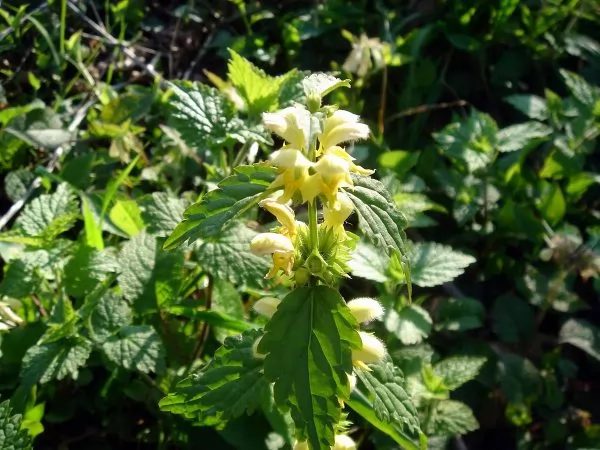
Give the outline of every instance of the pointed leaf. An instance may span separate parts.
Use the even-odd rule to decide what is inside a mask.
[[[466,356],[456,356],[447,358],[433,366],[434,373],[444,380],[444,385],[451,391],[456,389],[462,385],[475,378],[486,361],[486,357]]]
[[[146,373],[160,373],[164,370],[165,364],[165,353],[163,344],[161,339],[157,332],[150,326],[146,325],[138,326],[125,326],[117,334],[110,337],[102,344],[102,349],[107,358],[114,363],[123,367],[129,370],[136,370]]]
[[[430,287],[440,285],[453,280],[463,273],[465,268],[476,261],[474,257],[455,250],[450,247],[435,243],[416,243],[409,252],[409,258],[411,265],[412,282],[417,285],[423,287]]]
[[[26,429],[23,429],[23,416],[20,414],[14,414],[10,406],[10,400],[5,400],[0,405],[0,449],[5,450],[28,450],[32,449],[32,440]]]

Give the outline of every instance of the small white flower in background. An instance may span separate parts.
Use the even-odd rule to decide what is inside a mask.
[[[264,127],[273,132],[282,138],[292,147],[306,151],[308,148],[308,140],[310,132],[310,124],[311,116],[309,111],[301,105],[296,105],[271,113],[263,113],[262,118]]]
[[[273,297],[263,297],[253,304],[253,308],[257,313],[268,318],[272,317],[276,311],[281,301],[280,299]]]
[[[23,319],[16,314],[11,308],[9,304],[5,302],[0,302],[0,331],[4,331],[13,328],[22,323],[23,323]]]
[[[360,331],[359,334],[362,344],[362,348],[352,350],[352,358],[354,365],[364,370],[370,370],[367,365],[368,364],[380,362],[385,357],[386,351],[385,345],[376,337],[372,334]]]
[[[384,313],[384,310],[381,304],[375,299],[366,297],[361,297],[349,301],[347,304],[352,314],[356,319],[360,323],[370,322],[371,321],[381,319]]]
[[[357,448],[355,441],[347,435],[335,435],[335,443],[331,450],[356,450]]]

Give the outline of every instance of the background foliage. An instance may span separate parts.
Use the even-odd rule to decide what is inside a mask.
[[[250,305],[263,294],[283,294],[262,279],[268,262],[249,253],[247,242],[270,220],[242,201],[236,183],[249,180],[258,194],[270,183],[271,172],[232,171],[235,166],[267,157],[272,139],[260,124],[260,112],[287,106],[302,95],[296,86],[305,71],[335,70],[352,80],[352,89],[335,90],[329,101],[363,116],[374,131],[372,140],[354,145],[353,154],[364,167],[373,168],[407,218],[414,301],[409,304],[400,262],[362,240],[351,262],[353,277],[342,286],[343,297],[376,296],[386,305],[386,317],[372,326],[401,372],[386,364],[360,377],[362,383],[403,384],[389,408],[381,398],[352,397],[351,434],[363,449],[397,449],[415,423],[386,428],[380,419],[408,408],[403,396],[411,397],[431,448],[568,449],[600,448],[599,216],[600,52],[600,9],[595,0],[393,1],[272,2],[268,1],[104,2],[56,0],[36,3],[1,2],[0,168],[3,178],[0,205],[1,298],[24,322],[2,310],[0,373],[0,448],[49,448],[195,448],[200,441],[208,448],[272,449],[292,444],[284,417],[274,410],[268,387],[256,390],[258,398],[241,398],[229,414],[209,409],[197,385],[179,384],[175,394],[160,402],[182,380],[200,374],[216,395],[223,380],[205,367],[213,358],[225,364],[252,339],[261,321]],[[191,220],[209,217],[210,228],[176,228],[185,209],[202,195],[214,202],[212,209],[192,211]],[[200,237],[200,244],[185,250],[162,250],[168,236],[167,247]],[[249,361],[241,380],[252,382],[253,367]],[[234,227],[222,226],[233,213],[240,219]],[[195,398],[181,409],[177,395]],[[254,414],[237,414],[251,404]],[[202,417],[201,427],[186,419]]]

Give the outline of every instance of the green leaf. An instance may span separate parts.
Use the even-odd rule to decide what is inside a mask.
[[[134,308],[139,311],[153,310],[158,306],[159,298],[157,294],[157,286],[169,288],[172,292],[176,292],[182,284],[184,256],[183,252],[163,252],[160,242],[157,238],[143,231],[124,244],[119,255],[119,262],[121,269],[118,280],[125,298],[133,302]]]
[[[536,200],[537,205],[543,218],[552,226],[556,225],[561,221],[565,214],[566,210],[566,202],[560,187],[557,183],[544,183],[541,194]]]
[[[404,255],[404,245],[405,235],[403,230],[407,225],[404,215],[396,208],[395,203],[386,188],[381,182],[368,177],[353,175],[354,188],[347,189],[346,193],[353,203],[359,218],[359,225],[367,238],[377,246],[381,246],[389,254],[398,251]]]
[[[172,306],[167,309],[170,314],[186,317],[198,321],[203,321],[213,326],[232,331],[241,332],[256,328],[259,326],[230,316],[228,314],[211,310],[199,310],[194,307],[176,306]]]
[[[23,232],[26,236],[41,236],[49,240],[70,229],[74,224],[78,216],[78,207],[75,195],[66,183],[59,185],[54,193],[50,195],[46,194],[40,196],[31,201],[25,208],[15,223],[15,227]]]
[[[547,119],[549,114],[547,105],[545,99],[536,95],[520,94],[515,94],[505,98],[506,101],[529,118],[535,120],[543,121]]]
[[[451,400],[445,400],[438,403],[432,411],[428,425],[425,431],[428,435],[455,436],[468,433],[479,428],[479,425],[470,408],[462,402]]]
[[[177,227],[178,223],[182,221],[186,203],[184,200],[175,197],[165,192],[153,192],[150,196],[146,196],[141,199],[140,206],[142,213],[142,218],[146,226],[149,233],[164,237],[168,236]]]
[[[136,236],[144,227],[144,222],[142,219],[140,208],[134,200],[127,200],[125,201],[117,201],[113,206],[109,212],[109,217],[113,224],[130,237]]]
[[[243,322],[245,314],[242,299],[235,286],[228,282],[221,279],[213,279],[212,304],[211,308],[213,312],[222,313],[226,316],[237,320]],[[217,340],[223,342],[226,337],[234,333],[234,331],[230,331],[226,328],[215,327],[214,330]]]
[[[424,339],[428,337],[431,331],[432,325],[432,320],[428,312],[416,304],[412,304],[403,308],[399,313],[392,309],[388,310],[385,317],[384,322],[387,330],[395,335],[403,344],[408,345],[418,344]]]
[[[83,367],[91,353],[92,349],[92,345],[90,341],[82,337],[72,337],[67,339],[60,339],[60,340],[31,347],[26,353],[24,357],[21,372],[21,377],[22,383],[26,386],[32,386],[38,383],[47,383],[53,380],[61,380],[68,376],[76,380],[79,374],[79,369]]]
[[[285,75],[278,77],[274,77],[270,76],[234,51],[235,50],[229,49],[230,55],[230,59],[228,63],[228,79],[239,92],[246,102],[248,106],[248,110],[250,114],[258,114],[277,109],[279,93],[282,87],[294,73],[296,71],[290,71]]]
[[[524,342],[528,340],[534,329],[534,314],[532,308],[523,300],[513,295],[507,295],[496,298],[492,310],[492,327],[494,331],[504,342],[513,343]]]
[[[299,440],[308,440],[312,448],[319,449],[333,445],[334,428],[341,418],[339,399],[347,399],[350,395],[347,374],[352,372],[351,348],[360,348],[361,342],[357,331],[358,325],[338,292],[326,286],[296,288],[286,296],[265,328],[265,333],[258,346],[258,351],[266,355],[264,372],[267,379],[274,382],[274,397],[278,406],[291,409]]]
[[[542,386],[542,378],[539,371],[529,360],[517,355],[509,353],[504,353],[500,355],[497,365],[497,373],[498,381],[502,390],[509,402],[518,404],[534,400],[539,396]]]
[[[437,318],[436,321],[436,329],[450,331],[464,331],[481,327],[483,323],[485,312],[482,303],[475,299],[466,297],[462,298],[450,298],[441,301],[436,311]]]
[[[315,73],[306,77],[302,82],[304,92],[307,97],[317,96],[322,98],[332,91],[340,87],[350,87],[350,79],[342,80],[332,75],[324,73]]]
[[[96,249],[83,245],[79,245],[73,256],[68,261],[64,270],[64,286],[68,295],[75,297],[81,297],[90,293],[100,281],[104,280],[110,274],[118,271],[119,266],[114,254],[109,249],[100,251]]]
[[[86,244],[91,247],[101,250],[104,248],[104,244],[101,225],[98,224],[90,206],[90,201],[87,196],[81,195],[81,207],[84,224]]]
[[[595,103],[600,99],[600,90],[586,82],[584,78],[572,72],[560,68],[559,71],[571,93],[576,99],[584,105],[591,108],[594,107]]]
[[[165,367],[165,350],[161,339],[157,332],[150,325],[142,325],[138,326],[126,326],[120,329],[118,334],[110,337],[103,343],[102,349],[107,358],[114,363],[128,370],[136,370],[146,373],[162,373]]]
[[[0,283],[0,297],[6,296],[17,299],[28,297],[35,292],[39,286],[39,277],[33,268],[20,259],[16,259],[11,261],[6,267],[2,281]]]
[[[398,425],[403,434],[407,435],[414,444],[418,443],[421,432],[418,415],[416,409],[404,388],[405,381],[401,370],[395,367],[389,356],[379,364],[369,364],[370,371],[356,369],[357,376],[366,387],[372,400],[372,407],[378,419],[387,424],[393,423]]]
[[[26,429],[23,429],[23,418],[21,414],[14,414],[10,406],[10,400],[5,400],[0,405],[0,449],[5,450],[28,450],[32,449],[32,439],[29,435]]]
[[[452,281],[464,272],[465,268],[476,261],[474,257],[455,250],[447,246],[435,243],[416,243],[408,253],[411,266],[412,283],[422,287],[430,287],[440,285]]]
[[[24,169],[18,169],[8,173],[4,180],[4,189],[7,196],[11,201],[15,202],[19,199],[24,196],[29,187],[35,179],[35,175],[30,170]]]
[[[364,278],[375,282],[384,283],[388,281],[387,270],[390,261],[389,257],[372,245],[363,241],[359,241],[352,253],[348,266],[352,271],[352,276]]]
[[[443,379],[444,385],[451,391],[456,389],[462,385],[475,378],[478,374],[481,368],[488,358],[475,356],[454,356],[445,359],[433,366],[434,373]]]
[[[395,150],[395,151],[384,152],[379,156],[378,161],[381,166],[385,168],[392,169],[399,175],[402,175],[415,166],[418,161],[420,156],[420,152]]]
[[[212,361],[198,373],[191,376],[176,385],[174,391],[160,401],[159,405],[161,410],[182,415],[200,425],[222,427],[228,421],[245,413],[250,414],[260,405],[262,395],[264,390],[268,388],[268,383],[262,373],[263,361],[253,356],[252,345],[259,338],[262,332],[258,330],[251,330],[237,336],[228,337],[222,346],[215,353]]]
[[[561,328],[559,334],[559,342],[565,344],[565,343],[570,344],[582,350],[599,361],[600,359],[600,329],[586,321],[581,319],[573,319],[573,318],[566,321]]]
[[[238,285],[243,284],[255,286],[261,285],[265,275],[270,267],[270,260],[265,257],[255,255],[250,252],[250,242],[257,233],[242,224],[237,223],[226,230],[222,236],[214,240],[202,242],[196,250],[198,258],[205,270],[219,279],[223,279]]]
[[[247,211],[258,203],[271,183],[274,179],[275,169],[257,165],[255,166],[241,166],[236,169],[236,173],[220,182],[217,189],[209,192],[198,202],[186,209],[183,222],[179,224],[164,244],[164,249],[172,249],[187,243],[191,244],[198,239],[205,239],[219,236],[228,222]]]
[[[533,145],[541,142],[552,134],[553,129],[539,122],[531,121],[506,127],[500,130],[497,135],[497,139],[498,151],[503,152],[510,152],[529,148]]]
[[[111,291],[107,291],[98,301],[95,307],[89,316],[88,321],[88,326],[90,333],[90,337],[97,342],[103,342],[111,336],[115,335],[121,329],[131,324],[133,315],[131,308],[122,297]]]

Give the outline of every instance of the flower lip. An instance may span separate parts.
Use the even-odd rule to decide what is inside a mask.
[[[274,165],[279,168],[288,169],[307,169],[313,165],[310,160],[308,160],[300,150],[289,148],[274,151],[271,155],[270,158]]]
[[[258,256],[272,254],[278,252],[282,252],[287,253],[294,252],[294,246],[292,242],[288,237],[281,234],[268,232],[270,233],[263,233],[259,234],[253,238],[250,244],[250,248],[252,253]]]
[[[365,297],[361,297],[349,301],[347,304],[352,314],[360,324],[374,320],[379,319],[384,315],[384,310],[381,304],[376,299]]]
[[[360,331],[359,333],[362,343],[362,348],[352,350],[352,358],[354,362],[362,363],[361,365],[380,362],[385,357],[386,351],[385,345],[376,337],[372,334]]]
[[[276,311],[281,301],[280,299],[273,297],[263,297],[253,304],[253,308],[257,313],[268,318],[272,317]]]

